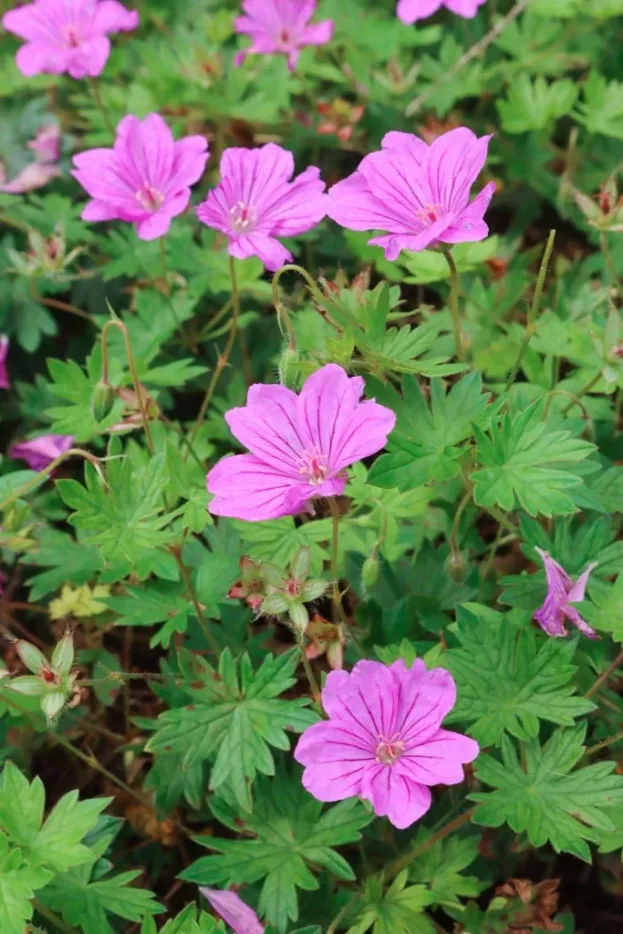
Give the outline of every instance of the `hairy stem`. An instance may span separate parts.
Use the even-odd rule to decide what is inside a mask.
[[[475,811],[475,807],[471,809],[451,821],[422,843],[415,847],[403,856],[391,863],[385,873],[389,878],[393,878],[410,865],[412,861],[422,855],[434,846],[435,844],[444,839],[463,826],[471,821]]]
[[[78,929],[66,923],[50,909],[35,898],[32,900],[32,904],[38,914],[40,915],[56,927],[58,931],[63,932],[63,934],[79,934]]]
[[[201,607],[195,587],[193,583],[191,573],[184,563],[178,548],[171,548],[170,551],[174,558],[179,568],[180,574],[188,595],[193,605],[197,618],[207,642],[212,652],[218,657],[220,652],[220,648],[211,631],[207,620]]]
[[[102,467],[102,462],[95,456],[80,448],[70,448],[68,451],[64,452],[43,469],[37,473],[37,476],[24,484],[0,502],[0,511],[4,511],[9,506],[16,500],[21,498],[41,483],[62,463],[69,458],[75,456],[79,456],[92,463],[105,486],[107,486],[107,482]]]
[[[149,451],[153,455],[155,451],[142,387],[139,381],[133,356],[130,338],[127,327],[120,321],[116,319],[111,319],[103,326],[101,334],[102,364],[102,381],[107,385],[109,381],[109,372],[107,338],[108,331],[113,328],[120,330],[123,336],[127,359],[134,388],[137,398],[143,427]]]
[[[297,640],[300,652],[301,660],[312,694],[313,698],[316,703],[320,703],[321,697],[321,693],[309,661],[306,654],[305,650],[304,633],[297,628]]]
[[[611,664],[596,680],[586,693],[585,697],[589,698],[596,694],[618,668],[623,665],[623,650],[619,654]]]
[[[324,298],[319,288],[313,278],[305,268],[295,264],[286,264],[279,269],[273,277],[272,286],[273,303],[277,313],[280,326],[285,326],[288,340],[288,348],[294,352],[296,349],[296,338],[290,315],[281,299],[279,288],[279,284],[282,277],[286,272],[297,272],[305,281],[311,294],[318,303],[323,304]]]
[[[457,359],[461,362],[464,360],[464,352],[462,340],[459,300],[459,280],[457,268],[453,258],[449,250],[444,250],[443,254],[448,264],[450,272],[450,299],[449,304],[452,320],[454,332]]]
[[[588,393],[598,383],[602,375],[600,371],[586,383],[563,410],[561,414],[566,415],[574,405],[578,403],[580,399]]]
[[[554,245],[556,230],[551,229],[540,266],[533,298],[529,312],[526,327],[516,362],[506,384],[505,391],[508,392],[512,386],[519,371],[525,354],[531,339],[536,330],[536,320],[539,309],[546,276]]]

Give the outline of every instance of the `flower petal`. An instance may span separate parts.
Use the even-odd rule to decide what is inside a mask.
[[[288,496],[297,485],[302,491],[303,497],[307,488],[304,484],[299,484],[249,453],[225,458],[212,468],[207,477],[207,489],[216,496],[210,503],[208,508],[212,514],[253,521],[272,519],[295,514],[288,502]]]
[[[391,823],[399,829],[403,829],[411,825],[430,808],[432,800],[431,794],[428,788],[419,784],[397,771],[395,767],[380,764],[373,768],[368,769],[363,777],[361,797],[371,802],[377,816],[387,816]]]
[[[441,7],[443,0],[399,0],[397,14],[400,20],[407,25],[411,25],[418,20],[431,16]]]
[[[138,27],[139,23],[139,13],[133,10],[129,10],[116,0],[99,0],[96,6],[93,22],[93,26],[98,32],[105,33],[113,33],[121,31],[130,31]]]
[[[437,138],[432,144],[428,153],[427,172],[433,203],[440,205],[446,211],[461,212],[467,205],[471,188],[483,168],[487,155],[490,135],[478,139],[472,131],[464,127],[459,127]]]
[[[334,31],[334,22],[331,20],[324,20],[319,23],[310,25],[304,28],[300,34],[298,40],[301,45],[310,45],[319,46],[328,43],[332,39]]]
[[[398,760],[395,767],[400,770],[413,781],[426,785],[445,784],[445,785],[458,784],[464,780],[463,764],[473,761],[478,755],[480,750],[478,744],[472,739],[456,732],[440,729],[417,745],[411,744],[403,757]]]

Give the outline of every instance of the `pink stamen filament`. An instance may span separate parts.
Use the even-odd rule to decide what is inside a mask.
[[[400,734],[395,734],[388,738],[383,736],[379,736],[379,742],[376,749],[376,758],[379,763],[392,766],[401,758],[405,750],[405,743],[399,739]]]

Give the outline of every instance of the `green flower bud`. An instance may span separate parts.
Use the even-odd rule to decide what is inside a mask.
[[[91,411],[93,416],[97,422],[102,421],[112,410],[116,396],[115,389],[107,382],[100,380],[94,388],[91,398]]]
[[[278,370],[280,383],[289,388],[296,388],[300,373],[301,355],[296,351],[287,346],[280,359]]]
[[[366,590],[370,590],[377,581],[379,572],[379,563],[377,554],[371,554],[365,561],[362,568],[362,581]]]
[[[48,660],[39,649],[30,643],[24,640],[18,640],[15,646],[18,655],[26,668],[34,674],[39,674],[43,668],[48,666]]]
[[[456,583],[461,583],[465,578],[468,566],[464,556],[459,550],[452,550],[445,563],[445,569],[449,577]]]

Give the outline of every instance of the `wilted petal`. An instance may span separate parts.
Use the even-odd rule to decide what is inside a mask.
[[[23,459],[34,471],[40,471],[44,469],[57,458],[73,446],[73,436],[51,434],[40,436],[31,440],[13,444],[7,454],[13,459]]]

